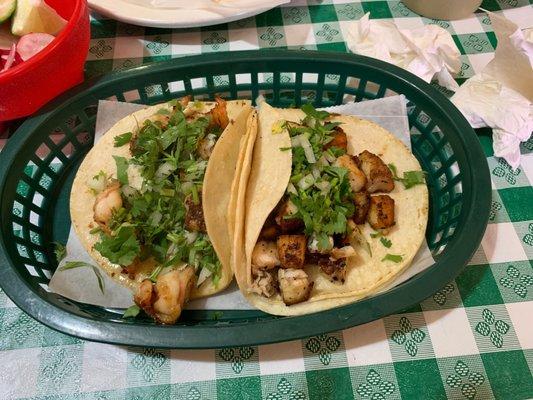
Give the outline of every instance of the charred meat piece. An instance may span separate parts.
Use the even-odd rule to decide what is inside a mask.
[[[301,231],[304,227],[304,222],[299,218],[285,218],[294,214],[298,211],[296,206],[288,199],[287,199],[279,205],[277,211],[276,215],[275,220],[277,224],[280,228],[283,233],[290,233],[297,232]]]
[[[332,140],[325,145],[324,145],[323,149],[326,150],[332,147],[336,147],[342,149],[346,151],[347,149],[347,138],[346,134],[339,125],[334,128],[335,133]]]
[[[385,229],[391,227],[395,224],[395,217],[394,208],[395,204],[394,199],[387,195],[376,195],[370,197],[370,206],[368,214],[368,221],[371,226],[376,230],[381,229]]]
[[[323,273],[329,276],[330,281],[344,283],[346,275],[346,258],[340,258],[336,260],[332,258],[328,257],[324,257],[319,260],[318,264],[320,268]]]
[[[391,192],[394,188],[394,182],[392,173],[386,164],[381,159],[381,158],[374,154],[365,150],[358,157],[359,165],[367,178],[367,190],[369,193],[380,192]]]
[[[97,195],[93,208],[93,218],[104,231],[108,233],[110,232],[109,223],[112,217],[113,213],[120,209],[123,204],[120,189],[120,184],[118,181],[114,181],[105,189]]]
[[[268,298],[273,296],[277,292],[278,288],[277,276],[276,271],[262,270],[255,270],[254,273],[254,280],[250,287],[250,291],[266,297]]]
[[[271,212],[264,224],[262,230],[261,230],[259,238],[263,240],[275,240],[279,234],[280,230],[276,223],[275,218],[275,211]]]
[[[308,300],[314,283],[310,281],[308,276],[303,269],[280,269],[278,271],[278,279],[280,291],[283,300],[286,305],[293,305]]]
[[[226,105],[226,101],[220,97],[216,97],[215,100],[216,104],[214,108],[210,111],[211,119],[209,127],[220,127],[221,129],[225,129],[229,123],[229,118],[227,112]]]
[[[359,168],[357,162],[357,158],[350,155],[346,154],[339,157],[335,162],[336,166],[342,167],[348,169],[348,177],[351,188],[354,192],[358,192],[364,189],[367,183],[367,179],[364,173]]]
[[[271,269],[276,267],[280,265],[277,246],[276,242],[260,240],[255,246],[252,253],[252,270],[261,269]]]
[[[206,228],[203,211],[201,195],[199,195],[198,203],[196,205],[191,194],[185,198],[185,206],[186,210],[185,219],[185,226],[187,230],[192,231],[206,232]]]
[[[196,278],[193,267],[186,267],[185,269],[179,270],[174,270],[160,275],[155,283],[148,279],[144,280],[140,285],[134,296],[135,303],[158,322],[165,324],[172,324],[176,322],[181,313],[185,303],[188,299]]]
[[[277,240],[277,247],[279,258],[282,268],[302,268],[305,261],[306,245],[307,243],[305,235],[280,235]]]
[[[353,217],[354,222],[357,224],[364,224],[366,221],[366,219],[370,205],[370,196],[367,191],[363,191],[354,194],[354,198],[355,210]]]

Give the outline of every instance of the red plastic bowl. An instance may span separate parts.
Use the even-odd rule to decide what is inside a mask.
[[[71,87],[83,81],[83,70],[88,51],[90,38],[90,27],[87,0],[47,0],[45,1],[69,22],[52,43],[36,55],[27,61],[0,74],[0,121],[6,121],[26,116],[33,113],[50,100]]]

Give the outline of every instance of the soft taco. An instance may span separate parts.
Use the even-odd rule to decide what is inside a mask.
[[[239,287],[251,304],[268,313],[280,315],[300,315],[349,303],[373,293],[396,276],[410,264],[424,238],[428,215],[428,192],[420,165],[409,149],[389,132],[376,124],[356,117],[330,114],[307,105],[300,109],[274,109],[264,102],[259,109],[259,126],[256,139],[247,143],[240,181],[239,198],[236,205],[236,224],[234,230],[232,264]]]
[[[213,102],[192,101],[184,99],[150,107],[134,113],[121,120],[109,130],[85,157],[74,180],[70,200],[70,210],[73,226],[83,245],[98,264],[115,280],[133,290],[135,303],[158,322],[173,323],[177,320],[186,301],[216,293],[227,287],[233,278],[230,262],[231,249],[228,208],[241,146],[255,122],[256,114],[247,100],[227,101],[218,98]]]

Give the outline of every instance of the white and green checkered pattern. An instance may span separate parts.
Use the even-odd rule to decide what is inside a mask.
[[[533,399],[533,149],[533,138],[522,145],[523,158],[519,169],[513,172],[506,163],[493,157],[490,136],[480,131],[480,139],[487,155],[492,179],[492,208],[488,228],[480,248],[469,265],[459,277],[416,307],[362,326],[293,342],[252,347],[197,351],[138,349],[86,342],[54,332],[25,315],[0,292],[0,398],[77,399],[266,399],[270,400],[339,399]],[[450,22],[430,20],[413,14],[400,1],[309,1],[299,0],[253,18],[214,27],[178,31],[135,27],[93,15],[91,48],[86,73],[92,75],[168,58],[208,52],[276,47],[314,49],[346,52],[344,35],[350,23],[370,10],[373,18],[392,18],[401,27],[414,27],[429,23],[440,24],[452,34],[462,54],[463,65],[460,80],[471,76],[491,58],[496,42],[489,20],[483,14],[461,21]],[[530,6],[523,11],[533,24],[533,9],[526,0],[484,0],[483,8],[513,13],[513,7]]]

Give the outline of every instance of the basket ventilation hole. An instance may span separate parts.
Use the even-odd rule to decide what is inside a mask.
[[[251,74],[249,73],[242,73],[240,74],[236,74],[236,80],[237,84],[251,84]]]
[[[205,79],[201,78],[195,78],[190,80],[192,89],[198,89],[205,88],[206,86],[206,84]]]
[[[39,275],[37,271],[34,266],[28,264],[24,264],[25,267],[29,274],[36,277],[39,277]]]
[[[30,211],[30,219],[29,219],[32,224],[36,226],[39,226],[39,220],[40,216],[36,213],[34,211]]]
[[[38,148],[36,152],[37,157],[43,160],[48,157],[51,152],[51,149],[44,143],[42,143]]]
[[[169,82],[169,89],[171,93],[181,92],[185,91],[185,88],[184,83],[181,79],[180,81],[175,81]]]
[[[302,82],[307,83],[317,83],[318,81],[318,74],[314,73],[303,73],[302,78]]]

